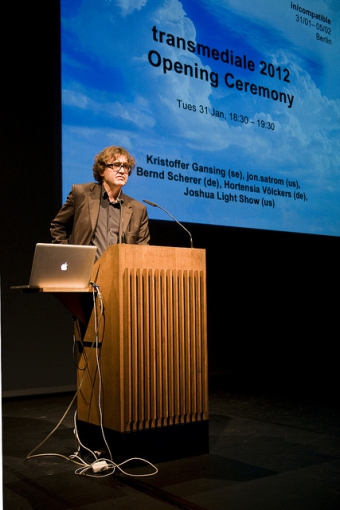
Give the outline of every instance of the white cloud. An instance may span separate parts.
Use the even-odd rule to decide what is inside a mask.
[[[114,1],[107,0],[108,5],[111,4],[118,7],[121,11],[122,16],[126,16],[130,14],[135,10],[139,11],[142,7],[144,7],[147,2],[147,0],[112,0]]]

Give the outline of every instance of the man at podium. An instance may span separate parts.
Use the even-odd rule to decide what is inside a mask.
[[[132,246],[138,244],[147,245],[150,239],[146,207],[122,192],[136,161],[124,148],[113,146],[105,149],[95,157],[93,168],[94,183],[74,185],[64,204],[51,225],[53,242],[89,245],[97,246],[100,258],[95,265],[92,278],[103,297],[94,306],[91,293],[79,295],[80,301],[86,305],[82,311],[83,318],[75,326],[75,338],[81,342],[78,363],[77,428],[81,442],[93,451],[109,447],[121,461],[130,457],[144,458],[151,454],[152,462],[209,452],[207,361],[206,292],[205,250],[201,249],[154,246]],[[96,321],[99,310],[105,320]],[[90,356],[93,346],[98,354]],[[70,301],[78,296],[72,293]],[[103,443],[103,432],[107,436]]]
[[[93,167],[93,176],[96,182],[81,184],[74,184],[64,204],[51,224],[52,243],[64,243],[86,245],[92,244],[97,246],[97,258],[99,258],[110,245],[121,243],[134,244],[148,244],[150,239],[147,211],[143,204],[122,192],[122,188],[127,182],[135,165],[135,159],[126,149],[116,146],[109,146],[95,156]]]

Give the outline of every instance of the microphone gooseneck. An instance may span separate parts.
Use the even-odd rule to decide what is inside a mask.
[[[122,200],[121,198],[117,198],[117,202],[119,203],[120,212],[119,225],[119,229],[118,244],[124,244],[125,242],[125,235],[123,231],[123,225],[122,206]]]
[[[146,200],[144,200],[142,201],[149,205],[160,209],[162,210],[168,215],[179,225],[187,232],[190,238],[190,247],[192,248],[194,247],[193,244],[192,236],[188,229],[177,220],[174,216],[161,206],[153,202]]]

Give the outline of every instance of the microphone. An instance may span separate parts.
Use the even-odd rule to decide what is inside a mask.
[[[193,242],[191,233],[171,214],[165,209],[159,205],[153,202],[147,200],[143,200],[143,202],[147,203],[149,205],[154,207],[159,208],[165,212],[167,214],[179,225],[187,232],[190,238],[190,247],[193,248]]]

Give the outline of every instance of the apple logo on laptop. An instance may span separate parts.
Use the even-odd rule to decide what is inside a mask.
[[[67,271],[68,267],[68,263],[66,262],[62,264],[61,265],[61,270],[63,271]]]

